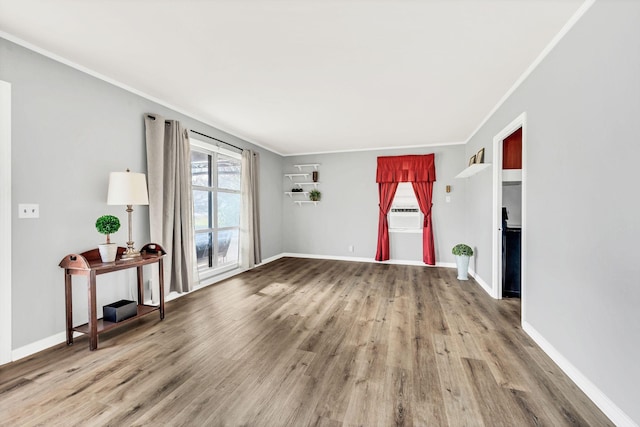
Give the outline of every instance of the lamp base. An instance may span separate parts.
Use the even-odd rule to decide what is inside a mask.
[[[141,255],[140,252],[134,250],[130,251],[128,249],[122,254],[121,259],[130,259],[138,257]]]
[[[123,254],[122,253],[121,259],[130,259],[138,257],[141,255],[140,252],[134,249],[134,242],[130,240],[130,241],[127,242],[127,248]]]

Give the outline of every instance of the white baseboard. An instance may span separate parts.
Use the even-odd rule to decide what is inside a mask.
[[[264,265],[277,260],[285,256],[284,253],[281,253],[276,255],[265,259],[260,262],[262,263],[255,265],[258,266]]]
[[[61,332],[16,349],[12,351],[12,361],[16,361],[62,343],[66,343],[66,332]],[[83,334],[74,331],[74,338],[83,335]]]
[[[522,326],[524,330],[537,344],[560,368],[595,404],[613,423],[620,427],[638,427],[638,425],[616,405],[595,385],[584,375],[552,345],[528,322],[524,321]]]
[[[436,266],[438,267],[449,268],[457,268],[457,266],[455,262],[450,262],[452,263],[446,262],[448,263],[442,262],[436,262]]]
[[[345,256],[321,255],[313,254],[291,253],[283,253],[277,256],[278,258],[287,257],[301,258],[320,259],[345,261],[374,263],[396,265],[411,265],[427,267],[433,267],[435,266],[428,265],[421,261],[411,260],[397,260],[377,261],[373,258]],[[443,263],[437,262],[435,267],[456,267],[456,263]]]
[[[481,276],[474,271],[470,271],[469,273],[487,294],[493,298],[495,298],[493,291],[491,286],[483,280]],[[455,263],[454,266],[455,268]]]

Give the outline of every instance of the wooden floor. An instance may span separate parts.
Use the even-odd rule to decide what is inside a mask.
[[[0,368],[0,424],[11,426],[34,425],[83,425],[300,426],[378,425],[455,426],[600,426],[613,425],[519,328],[519,300],[494,301],[473,281],[457,281],[454,269],[284,258],[168,303],[165,321],[153,315],[100,337],[99,350],[90,353],[86,337],[78,338],[73,346],[62,345]]]

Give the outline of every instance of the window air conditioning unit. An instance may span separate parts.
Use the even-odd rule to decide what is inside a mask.
[[[391,209],[389,216],[389,229],[421,229],[421,211],[416,207],[395,207]]]

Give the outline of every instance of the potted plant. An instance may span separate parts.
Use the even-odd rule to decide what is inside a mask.
[[[106,243],[98,245],[101,258],[103,262],[114,262],[117,254],[117,244],[110,242],[110,234],[117,232],[120,227],[120,221],[116,216],[110,215],[103,215],[97,219],[95,226],[98,232],[106,235]]]
[[[468,274],[469,258],[473,255],[473,251],[471,247],[465,244],[461,244],[454,245],[452,252],[456,257],[456,261],[458,274],[457,279],[460,280],[468,280]]]
[[[319,190],[315,189],[314,189],[309,192],[309,199],[312,201],[316,202],[320,200],[321,193]]]

